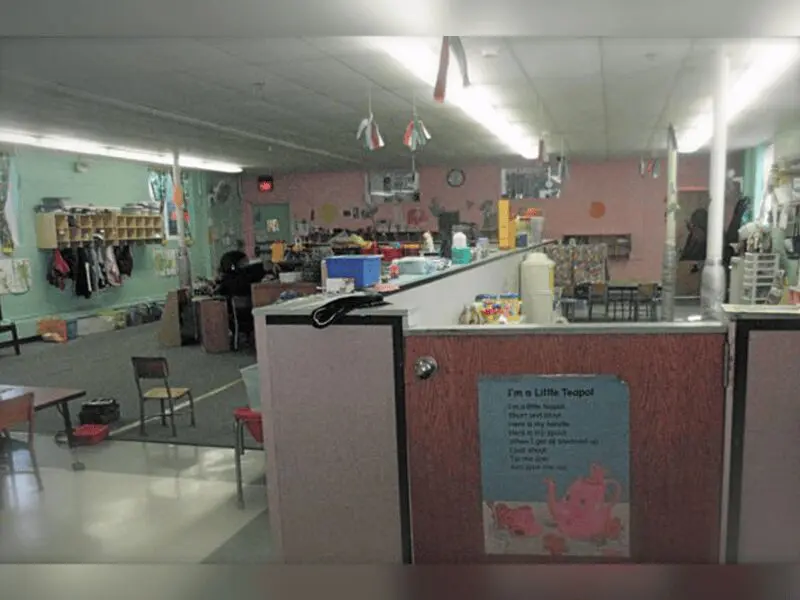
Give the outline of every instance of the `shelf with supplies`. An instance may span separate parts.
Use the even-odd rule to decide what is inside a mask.
[[[572,239],[577,244],[605,244],[607,247],[607,257],[610,259],[630,259],[632,245],[631,240],[631,234],[595,234],[593,235],[563,235],[563,243],[569,243]]]
[[[38,248],[43,250],[87,244],[92,242],[95,235],[101,235],[107,244],[117,245],[121,243],[128,244],[132,243],[161,244],[163,237],[163,216],[156,214],[122,214],[117,211],[106,210],[88,213],[49,212],[35,213],[35,229]]]

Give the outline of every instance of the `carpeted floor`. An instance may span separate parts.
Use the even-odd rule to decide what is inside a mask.
[[[248,405],[245,389],[240,379],[240,368],[256,363],[254,354],[240,353],[206,354],[199,345],[174,348],[162,348],[157,341],[158,323],[87,336],[64,344],[33,343],[22,346],[22,356],[16,357],[11,348],[0,351],[0,384],[10,384],[78,388],[87,390],[86,398],[113,397],[121,404],[121,421],[112,425],[112,436],[118,439],[229,447],[233,446],[232,415],[234,408]],[[231,383],[225,390],[202,399],[196,403],[197,428],[189,427],[188,409],[176,414],[178,437],[173,439],[168,428],[163,428],[158,420],[147,421],[147,438],[140,437],[138,427],[126,430],[115,436],[113,430],[138,421],[138,403],[130,356],[163,356],[169,361],[171,385],[191,387],[196,399]],[[63,420],[53,408],[36,413],[36,432],[54,434],[63,429]],[[71,403],[71,411],[76,422],[81,400]],[[152,413],[158,410],[158,402],[147,406]],[[256,447],[250,440],[249,447]]]

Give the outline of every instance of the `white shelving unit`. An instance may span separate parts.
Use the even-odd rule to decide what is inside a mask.
[[[745,253],[742,265],[742,281],[741,304],[765,304],[779,265],[779,256],[774,254]]]

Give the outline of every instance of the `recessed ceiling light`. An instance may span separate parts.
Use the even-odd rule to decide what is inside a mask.
[[[496,58],[499,54],[499,49],[495,48],[486,48],[481,51],[482,57],[489,59]]]

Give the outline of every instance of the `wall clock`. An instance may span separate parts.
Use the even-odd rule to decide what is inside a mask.
[[[465,181],[465,174],[463,170],[459,169],[451,169],[447,174],[447,182],[450,187],[459,187],[463,185]]]

